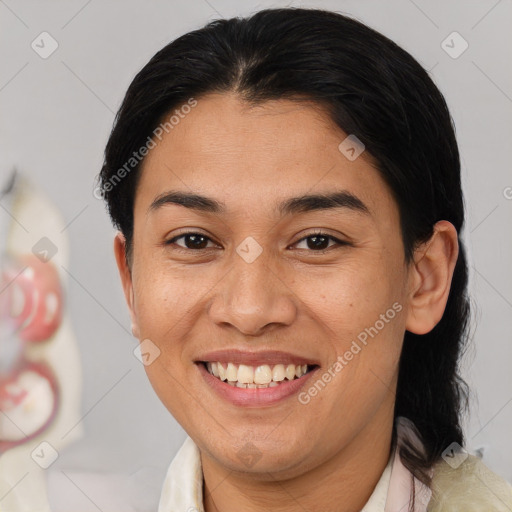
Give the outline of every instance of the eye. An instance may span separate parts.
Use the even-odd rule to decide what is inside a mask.
[[[313,233],[303,238],[294,244],[297,246],[302,243],[305,244],[305,247],[297,247],[300,249],[309,249],[315,252],[320,252],[324,251],[328,249],[334,245],[349,245],[348,242],[343,241],[325,233],[317,232],[319,233]],[[329,244],[330,242],[334,242],[330,245]]]
[[[165,245],[170,245],[174,244],[186,249],[199,250],[206,249],[211,247],[215,247],[211,239],[204,235],[200,233],[188,232],[179,235],[167,241],[166,241]],[[178,243],[177,241],[183,239],[183,243]],[[209,241],[213,244],[208,246]]]
[[[309,250],[315,252],[323,252],[335,245],[341,246],[350,244],[325,233],[315,232],[303,238],[294,244],[299,250]],[[190,250],[203,250],[217,246],[209,237],[201,233],[195,232],[187,232],[179,235],[165,242],[165,245],[175,245],[183,249]],[[300,244],[305,244],[305,247],[299,247]]]

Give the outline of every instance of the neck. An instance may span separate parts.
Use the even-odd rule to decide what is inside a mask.
[[[277,512],[289,512],[299,510],[322,510],[331,512],[359,512],[367,502],[389,461],[393,423],[393,409],[381,408],[368,424],[345,446],[324,462],[292,478],[279,478],[278,474],[259,475],[243,473],[236,473],[220,466],[217,462],[201,453],[204,481],[203,491],[205,512],[238,512],[242,510],[249,512],[257,512],[271,510]]]

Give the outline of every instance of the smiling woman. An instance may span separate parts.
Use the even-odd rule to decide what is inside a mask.
[[[158,510],[295,510],[298,504],[305,510],[386,512],[402,510],[509,510],[512,505],[511,487],[465,450],[460,414],[466,407],[467,388],[456,372],[465,343],[468,314],[466,258],[460,235],[464,220],[458,149],[448,109],[440,92],[417,62],[390,40],[351,18],[321,10],[277,9],[261,11],[246,19],[219,20],[175,40],[157,53],[133,80],[120,109],[106,149],[99,185],[116,227],[115,252],[136,338],[160,355],[144,367],[156,393],[189,436],[168,470]],[[142,159],[111,186],[107,187],[141,147],[149,148]],[[452,478],[462,479],[459,488],[452,487]]]

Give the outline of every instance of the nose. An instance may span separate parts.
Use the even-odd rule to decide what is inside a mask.
[[[216,287],[217,293],[210,304],[209,314],[211,321],[220,326],[230,326],[235,328],[241,333],[247,336],[257,336],[278,325],[283,326],[290,326],[296,318],[297,312],[296,298],[293,291],[283,278],[283,274],[263,251],[254,261],[246,260],[237,253],[233,252],[231,269],[223,280]]]

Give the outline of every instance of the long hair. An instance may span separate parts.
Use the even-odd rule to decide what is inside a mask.
[[[459,232],[459,250],[446,309],[442,318],[431,332],[420,336],[406,331],[400,360],[394,417],[404,416],[414,423],[425,448],[423,453],[407,443],[400,447],[400,455],[405,466],[424,483],[430,485],[428,470],[452,442],[464,444],[460,415],[467,406],[467,386],[458,374],[458,363],[468,337],[469,302],[466,293],[468,274],[465,252],[460,236],[464,221],[459,154],[452,121],[443,96],[424,69],[412,56],[386,37],[358,21],[337,13],[315,9],[288,8],[261,10],[250,17],[214,21],[202,28],[183,35],[160,50],[135,77],[128,90],[118,113],[106,148],[104,164],[100,174],[100,187],[114,223],[125,235],[129,255],[133,236],[133,206],[140,165],[136,165],[112,186],[112,179],[170,111],[190,100],[212,92],[234,92],[252,105],[273,99],[312,100],[325,108],[331,118],[344,132],[358,137],[375,160],[399,207],[401,232],[406,262],[410,262],[415,247],[432,236],[434,224],[440,220],[449,220]],[[396,444],[396,430],[394,426],[392,444]]]

